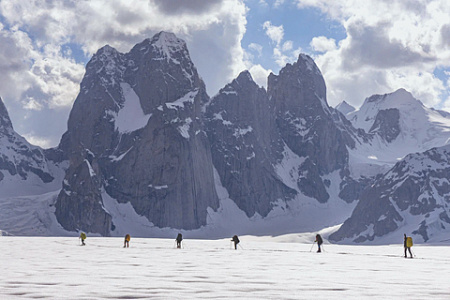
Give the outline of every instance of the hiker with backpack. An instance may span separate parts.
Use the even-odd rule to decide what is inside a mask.
[[[176,239],[177,247],[177,248],[181,248],[181,244],[182,240],[183,240],[181,232],[180,234],[179,232]]]
[[[411,249],[412,245],[413,247],[413,242],[412,237],[407,237],[405,233],[404,236],[404,257],[407,258],[407,251],[409,251],[410,257],[413,258],[412,252]]]
[[[237,246],[239,243],[240,242],[238,236],[236,235],[234,235],[231,240],[231,241],[235,243],[234,244],[235,250],[237,250]]]
[[[321,236],[319,235],[321,234],[317,234],[316,237],[315,243],[316,241],[318,245],[318,249],[317,253],[320,253],[321,251],[321,245],[323,244],[323,240]]]
[[[81,232],[79,238],[80,239],[81,239],[82,246],[85,246],[85,242],[84,242],[86,238],[86,234],[83,232]]]
[[[129,246],[129,242],[131,238],[129,234],[126,234],[124,241],[124,248],[128,248]]]

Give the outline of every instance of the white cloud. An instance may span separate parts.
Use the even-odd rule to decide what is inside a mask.
[[[249,71],[251,74],[254,81],[259,85],[266,88],[267,86],[267,79],[272,70],[267,70],[260,65],[258,63],[257,65],[253,65],[249,70]]]
[[[26,91],[25,94],[42,94],[41,102],[46,102],[49,108],[58,107],[70,107],[79,91],[79,84],[84,74],[84,66],[76,63],[72,59],[64,57],[59,47],[52,45],[45,46],[41,57],[35,60],[31,68],[30,73],[34,79],[34,83],[33,87]]]
[[[262,51],[263,47],[260,45],[256,43],[250,43],[248,47],[251,50],[255,51],[258,55],[258,57],[261,57],[262,53]]]
[[[414,96],[429,106],[438,104],[445,87],[443,82],[432,74],[436,67],[450,66],[450,42],[448,14],[450,10],[450,2],[443,0],[427,0],[409,1],[395,0],[389,1],[369,0],[365,1],[349,0],[296,0],[298,8],[312,7],[318,8],[331,19],[340,23],[346,31],[347,36],[336,44],[325,37],[314,38],[310,44],[314,51],[322,52],[314,57],[326,80],[329,104],[334,105],[343,100],[357,106],[367,97],[375,93],[389,93],[402,86],[412,92]]]
[[[263,29],[267,30],[265,31],[266,35],[270,38],[272,42],[276,43],[277,47],[280,44],[284,36],[284,29],[282,25],[278,26],[274,26],[270,21],[266,21],[263,25]]]
[[[277,65],[281,67],[283,67],[292,60],[293,60],[292,57],[288,56],[289,55],[284,54],[280,48],[277,47],[273,49],[273,56]]]
[[[450,97],[448,97],[444,103],[443,108],[442,106],[442,110],[443,110],[450,113]]]
[[[273,49],[273,57],[275,62],[278,66],[283,67],[288,63],[295,61],[298,57],[301,50],[301,47],[293,51],[293,42],[289,40],[282,43],[284,35],[284,30],[282,25],[278,26],[273,25],[270,21],[266,21],[263,25],[263,30],[264,28],[266,34],[271,40],[275,45]]]
[[[311,42],[310,45],[314,51],[321,52],[325,52],[335,50],[337,46],[336,47],[336,42],[334,39],[325,37],[326,36],[321,36],[317,37],[314,37]]]
[[[293,42],[289,40],[289,41],[284,42],[282,48],[283,51],[291,51],[293,48]]]
[[[277,8],[283,5],[285,1],[286,0],[276,0],[274,4],[274,7]]]
[[[28,142],[34,145],[38,145],[43,148],[48,148],[52,147],[52,142],[50,139],[42,138],[38,136],[36,136],[32,133],[25,133],[27,134],[23,134],[23,135]]]
[[[28,97],[25,102],[24,107],[25,109],[30,110],[34,110],[38,111],[42,110],[43,106],[42,104],[37,101],[32,97]]]

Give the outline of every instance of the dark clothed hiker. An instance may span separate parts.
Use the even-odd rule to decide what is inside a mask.
[[[320,253],[321,251],[321,245],[323,244],[323,240],[321,236],[319,235],[321,234],[317,234],[316,237],[315,243],[316,241],[318,245],[318,251],[316,252]]]
[[[177,236],[176,240],[177,246],[177,248],[181,248],[181,244],[182,240],[183,240],[182,235],[180,232]]]
[[[234,244],[235,250],[237,250],[237,246],[239,243],[240,242],[238,237],[239,236],[235,235],[233,236],[231,241],[235,243]]]

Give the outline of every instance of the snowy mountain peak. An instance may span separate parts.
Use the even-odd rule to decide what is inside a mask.
[[[386,111],[394,109],[399,111],[400,119],[407,123],[403,123],[403,129],[410,131],[414,128],[420,129],[423,124],[429,122],[428,114],[432,112],[430,109],[425,108],[421,102],[413,97],[412,94],[403,89],[400,89],[392,93],[381,95],[374,95],[366,99],[361,108],[346,115],[356,128],[361,128],[368,132],[369,132],[378,117],[380,112]]]
[[[120,58],[121,54],[120,52],[119,52],[114,48],[108,45],[105,45],[96,52],[93,56],[91,60],[91,62],[101,61],[102,62],[112,61],[116,61]]]
[[[342,101],[342,102],[338,104],[335,108],[337,110],[341,112],[342,114],[347,115],[347,114],[356,110],[355,107],[354,107],[346,102],[347,101]]]
[[[95,77],[99,77],[102,82],[103,86],[111,85],[113,86],[118,84],[121,80],[122,74],[124,70],[123,63],[123,55],[114,48],[108,45],[105,45],[96,52],[88,63],[86,67],[86,78]],[[85,91],[91,86],[92,82],[82,82],[81,89]]]
[[[102,54],[106,56],[113,55],[114,55],[119,52],[113,47],[109,45],[106,45],[104,46],[98,50],[97,49],[96,55],[102,55]]]
[[[382,109],[395,108],[399,108],[403,106],[415,106],[419,107],[424,106],[419,100],[415,99],[411,93],[402,88],[392,93],[381,95],[374,95],[366,99],[365,103],[363,105],[367,105],[370,103],[378,105]]]
[[[426,107],[418,100],[413,97],[410,93],[402,88],[392,93],[383,95],[374,95],[366,99],[361,108],[346,115],[347,118],[355,128],[362,129],[372,137],[369,145],[363,145],[350,155],[350,164],[354,165],[353,170],[357,170],[356,165],[365,160],[378,173],[382,169],[386,171],[386,167],[390,167],[398,161],[410,153],[423,152],[434,147],[439,147],[447,144],[450,137],[450,119],[447,115]],[[367,175],[367,167],[363,170]]]
[[[158,49],[161,54],[168,59],[174,60],[172,57],[174,53],[182,52],[189,57],[187,50],[186,43],[181,39],[177,38],[175,34],[168,32],[161,31],[161,32],[155,35],[151,40],[151,44],[154,48]]]
[[[153,43],[155,43],[157,41],[162,45],[172,46],[179,45],[185,45],[185,42],[181,39],[180,39],[174,34],[175,33],[162,31],[158,33],[152,38]]]

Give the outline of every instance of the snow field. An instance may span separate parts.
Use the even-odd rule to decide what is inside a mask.
[[[310,253],[312,244],[274,242],[272,238],[241,237],[242,248],[232,249],[230,240],[184,240],[184,249],[175,249],[175,239],[159,239],[131,238],[130,248],[123,249],[123,238],[98,238],[88,237],[84,247],[80,246],[77,237],[1,237],[0,250],[3,262],[3,270],[0,274],[0,299],[236,299],[362,299],[396,299],[406,297],[410,299],[449,299],[448,271],[450,266],[450,253],[446,246],[413,246],[416,259],[403,259],[403,245],[379,246],[346,246],[325,244],[323,253],[318,254],[316,244]]]

